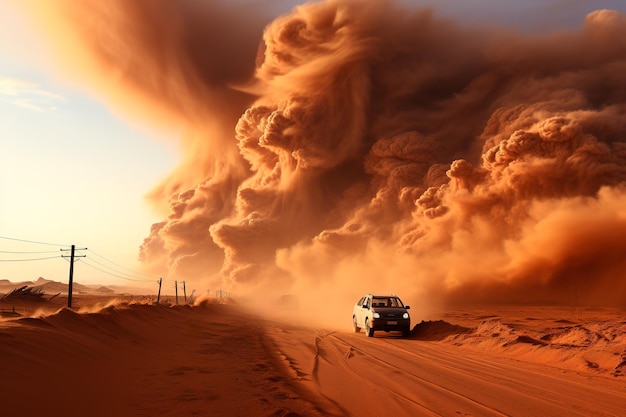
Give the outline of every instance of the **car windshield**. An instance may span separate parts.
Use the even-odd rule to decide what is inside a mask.
[[[400,308],[404,307],[404,306],[399,298],[395,297],[375,297],[374,296],[372,305],[375,307],[400,307]]]

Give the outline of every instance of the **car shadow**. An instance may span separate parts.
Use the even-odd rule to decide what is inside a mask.
[[[436,321],[423,321],[413,327],[407,339],[429,341],[441,341],[452,335],[464,334],[472,332],[474,329],[458,325],[451,324],[442,320],[438,320]],[[402,338],[401,334],[398,338]]]

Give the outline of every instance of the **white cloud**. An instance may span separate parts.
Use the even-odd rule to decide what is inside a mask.
[[[8,102],[16,106],[40,112],[46,112],[58,110],[56,104],[60,101],[66,101],[66,98],[56,93],[43,89],[36,83],[26,80],[0,76],[0,98],[8,98]]]
[[[34,89],[38,87],[35,83],[24,80],[6,77],[0,77],[0,95],[18,96],[22,92]]]

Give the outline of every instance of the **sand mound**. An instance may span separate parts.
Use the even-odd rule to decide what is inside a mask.
[[[469,331],[456,331],[452,325],[438,325],[449,332],[443,332],[441,338],[427,338],[423,340],[439,340],[469,349],[487,351],[517,358],[521,360],[583,371],[589,371],[617,376],[623,375],[626,370],[626,322],[609,320],[580,324],[567,320],[554,320],[562,326],[540,328],[536,325],[531,327],[518,323],[505,323],[498,316],[479,322],[477,327]]]
[[[435,321],[423,321],[415,326],[412,330],[410,336],[411,339],[434,341],[438,341],[443,340],[450,336],[463,334],[471,332],[472,329],[461,326],[448,323],[442,320]]]

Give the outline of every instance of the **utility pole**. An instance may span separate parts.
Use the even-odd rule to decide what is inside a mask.
[[[69,279],[68,290],[68,308],[72,308],[72,304],[73,282],[73,267],[76,257],[86,257],[86,255],[75,255],[75,249],[76,251],[75,245],[71,245],[71,250],[70,248],[71,253],[69,257],[70,259]],[[87,248],[79,248],[79,250],[87,250]],[[62,255],[63,258],[67,258],[69,256]],[[61,251],[67,251],[68,249],[61,249]]]
[[[176,305],[178,305],[178,290],[177,281],[175,281],[175,285],[176,301]]]
[[[158,305],[160,301],[160,297],[162,282],[162,277],[161,277],[158,282],[159,284],[158,294],[157,299],[157,303]]]
[[[183,281],[183,288],[185,304],[187,303],[186,286],[186,281]]]

